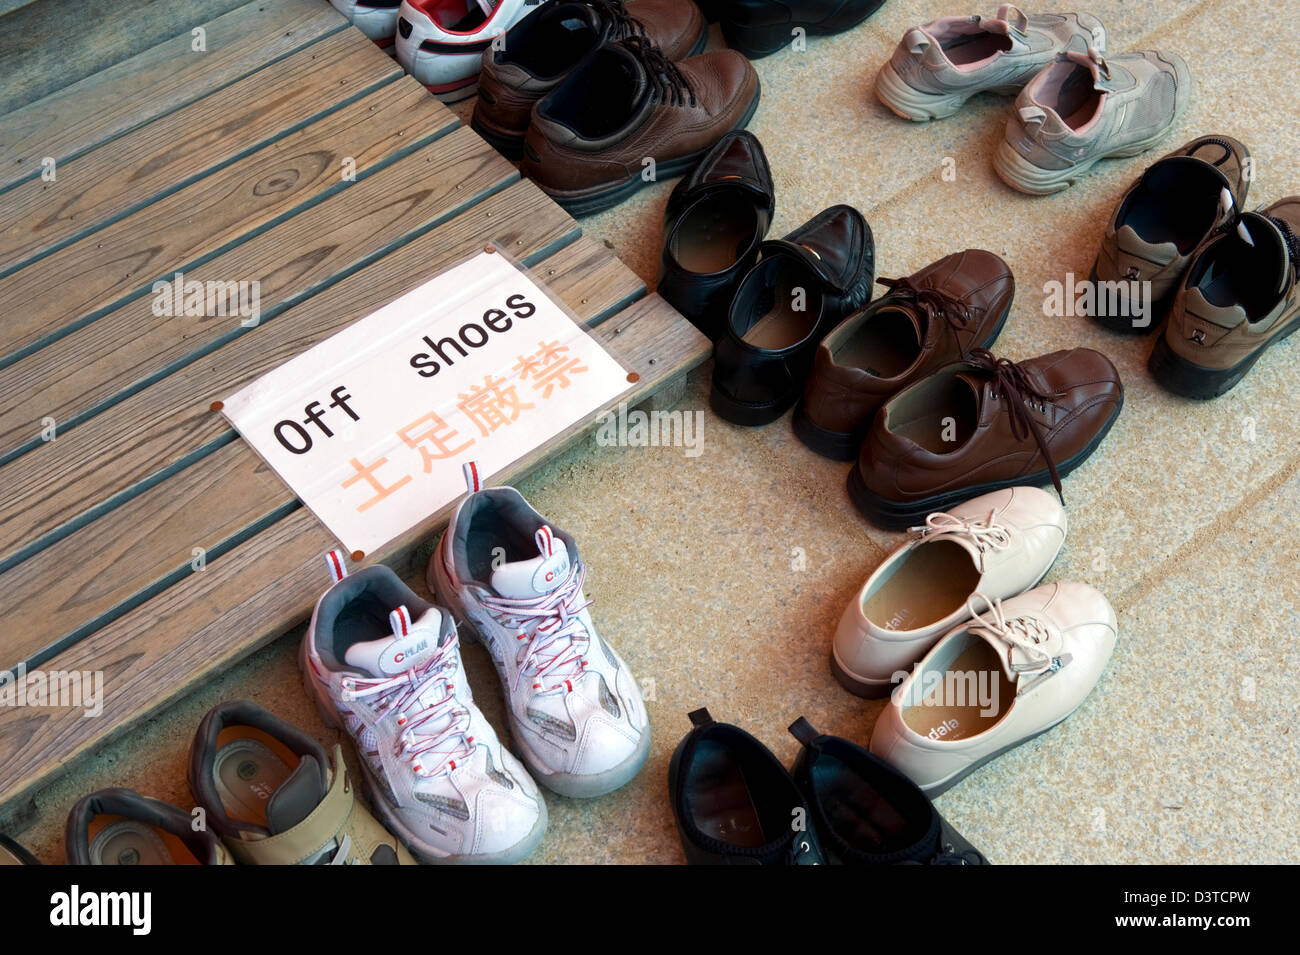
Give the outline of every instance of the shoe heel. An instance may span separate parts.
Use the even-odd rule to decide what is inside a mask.
[[[314,703],[322,721],[326,726],[340,732],[345,731],[332,706],[323,699],[317,686],[311,675],[310,663],[307,657],[307,638],[305,635],[299,649],[299,666],[305,692]]]
[[[727,46],[737,50],[752,60],[762,58],[772,54],[793,42],[794,38],[791,25],[787,23],[771,25],[757,26],[743,25],[726,20],[722,21],[722,30]]]
[[[900,117],[915,122],[923,122],[950,117],[958,112],[968,98],[965,94],[931,94],[913,89],[898,75],[890,62],[886,61],[877,74],[874,86],[875,93],[880,102]]]

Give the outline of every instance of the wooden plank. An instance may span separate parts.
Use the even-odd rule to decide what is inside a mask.
[[[459,213],[472,204],[518,179],[518,171],[464,126],[373,176],[357,181],[339,193],[187,273],[195,281],[239,279],[258,282],[262,323],[269,321],[298,300],[323,289],[413,237]],[[152,295],[127,302],[101,318],[0,370],[0,464],[39,445],[44,420],[54,419],[61,434],[97,412],[245,332],[238,317],[224,320],[207,316],[154,316]]]
[[[0,505],[0,571],[67,533],[211,450],[230,434],[222,419],[207,412],[208,404],[394,298],[459,259],[488,234],[513,253],[536,260],[577,238],[581,230],[531,182],[520,181],[448,222],[222,348],[101,413],[79,427],[0,468],[0,485],[7,493]]]
[[[102,315],[131,298],[148,294],[153,281],[196,266],[349,185],[343,178],[345,158],[353,159],[358,179],[426,143],[458,124],[455,117],[409,76],[372,93],[157,202],[0,280],[0,300],[11,305],[0,333],[0,365],[7,364]]]
[[[214,558],[297,507],[296,499],[279,478],[240,440],[226,445],[162,483],[0,575],[0,590],[11,608],[0,644],[0,667],[12,668],[22,661],[34,667],[51,654],[68,646],[190,573],[197,547],[206,559]],[[547,286],[585,322],[595,325],[645,288],[638,278],[601,245],[581,239],[537,265],[539,279],[554,276]]]
[[[325,116],[335,108],[402,76],[401,68],[357,31],[347,30],[326,38],[180,110],[173,112],[58,167],[55,182],[34,178],[0,195],[0,276],[13,272],[41,253],[49,253],[280,138]]]
[[[82,757],[303,620],[323,588],[321,554],[335,545],[311,513],[301,508],[146,603],[47,662],[47,669],[101,671],[104,678],[103,713],[90,720],[74,709],[0,708],[0,812],[23,803],[32,793]],[[657,296],[649,296],[600,326],[595,333],[607,349],[642,378],[625,399],[632,405],[676,381],[712,351],[707,340]],[[493,485],[513,482],[545,458],[580,439],[594,428],[600,415],[593,415],[490,481]],[[405,562],[415,547],[444,528],[450,508],[446,508],[371,559],[392,563]]]
[[[222,15],[243,4],[247,0],[113,0],[110,17],[105,15],[103,0],[0,0],[0,11],[6,14],[0,25],[0,114],[12,111]],[[5,12],[27,7],[12,14]]]
[[[41,173],[41,160],[48,156],[63,162],[151,120],[195,100],[329,34],[347,28],[347,20],[326,3],[315,0],[255,0],[205,24],[207,52],[192,51],[192,35],[188,31],[14,111],[0,118],[0,189]]]

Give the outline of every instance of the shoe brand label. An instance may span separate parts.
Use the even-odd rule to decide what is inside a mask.
[[[533,575],[531,583],[534,590],[539,594],[550,593],[569,573],[570,565],[567,552],[560,552],[550,560],[540,563]]]
[[[432,647],[428,637],[420,637],[413,640],[397,641],[387,647],[380,655],[378,662],[381,672],[387,675],[396,675],[419,666],[429,655]]]
[[[959,721],[955,719],[949,719],[932,728],[927,735],[930,739],[938,740],[946,737],[958,729],[959,725]]]
[[[908,609],[901,609],[881,625],[884,630],[894,631],[906,629],[905,625],[913,616],[912,611]]]

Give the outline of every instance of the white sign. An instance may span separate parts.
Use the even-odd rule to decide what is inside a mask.
[[[502,255],[484,252],[422,285],[241,389],[222,404],[225,416],[349,551],[369,552],[394,539],[465,492],[461,463],[475,459],[485,479],[582,419],[613,403],[629,386],[627,372],[525,273]]]

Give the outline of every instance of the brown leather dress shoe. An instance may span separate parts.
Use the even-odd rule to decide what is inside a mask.
[[[876,279],[891,291],[861,311],[845,319],[825,337],[815,353],[813,369],[793,418],[794,433],[811,449],[836,460],[854,460],[877,409],[902,388],[967,354],[973,347],[990,348],[1005,324],[1014,293],[1014,281],[1010,268],[997,254],[982,250],[966,250],[945,257],[902,279]]]
[[[1124,395],[1117,370],[1103,354],[1080,347],[1016,363],[995,357],[985,349],[974,349],[966,360],[948,366],[910,386],[886,402],[874,420],[847,483],[851,499],[863,516],[886,528],[903,528],[973,497],[1012,486],[1052,483],[1061,494],[1061,478],[1091,456],[1119,415]]]
[[[600,47],[536,105],[525,141],[521,171],[573,215],[585,215],[616,204],[649,183],[679,175],[692,168],[727,131],[744,126],[756,110],[761,90],[758,77],[746,57],[732,50],[718,50],[674,63],[647,41],[634,37]]]
[[[585,56],[606,42],[641,35],[660,49],[673,62],[701,53],[707,44],[708,24],[692,0],[588,0],[547,0],[505,33],[503,44],[496,44],[484,51],[477,98],[470,126],[507,158],[519,160],[534,105],[569,75]]]

